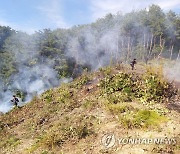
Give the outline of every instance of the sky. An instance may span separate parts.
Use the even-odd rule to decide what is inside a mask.
[[[154,4],[158,5],[166,12],[171,9],[177,13],[180,13],[180,0],[0,0],[0,26],[9,26],[14,29],[23,31],[31,34],[35,31],[41,30],[47,28],[53,29],[60,28],[69,28],[75,25],[87,24],[93,22],[109,13],[115,14],[118,12],[125,13],[130,12],[133,10],[138,10],[146,8],[151,5]]]

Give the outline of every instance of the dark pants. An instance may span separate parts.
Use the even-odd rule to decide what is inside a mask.
[[[18,106],[18,102],[16,101],[15,100],[14,104],[17,108]]]
[[[132,70],[134,70],[134,64],[131,64]]]

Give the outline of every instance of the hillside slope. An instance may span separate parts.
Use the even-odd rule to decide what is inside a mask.
[[[174,87],[172,83],[169,83],[162,77],[161,68],[154,68],[142,65],[138,65],[136,70],[131,71],[129,66],[121,65],[104,68],[94,73],[85,73],[71,83],[64,84],[57,88],[51,89],[45,92],[40,96],[34,98],[31,102],[20,108],[15,108],[11,111],[5,114],[0,116],[0,154],[11,154],[40,153],[38,154],[61,153],[77,154],[84,153],[90,154],[107,153],[131,153],[135,154],[146,153],[180,153],[179,139],[180,135],[179,116],[179,109],[178,102],[180,102],[178,90]],[[141,139],[145,138],[148,139],[170,139],[172,142],[166,140],[162,143],[157,144],[149,143],[127,144],[128,138]]]

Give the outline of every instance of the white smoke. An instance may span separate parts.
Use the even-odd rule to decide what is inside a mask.
[[[57,78],[56,73],[51,67],[47,66],[40,65],[36,65],[36,66],[31,68],[25,67],[21,68],[19,71],[19,73],[14,76],[13,75],[12,81],[13,81],[12,85],[9,86],[7,91],[3,93],[3,98],[1,99],[2,103],[0,105],[0,111],[2,112],[6,112],[10,109],[11,109],[13,105],[10,100],[12,99],[13,92],[12,91],[13,89],[17,89],[23,92],[25,92],[27,93],[26,97],[24,101],[20,103],[21,105],[31,100],[32,98],[33,97],[42,93],[46,90],[60,84],[60,82]]]
[[[121,62],[122,58],[130,59],[135,58],[134,51],[137,50],[137,52],[145,52],[144,46],[149,46],[151,39],[152,35],[150,29],[142,25],[136,19],[132,17],[127,19],[127,23],[124,25],[120,23],[121,19],[121,15],[115,17],[112,15],[107,15],[106,17],[99,20],[95,23],[90,25],[86,25],[81,27],[75,27],[69,30],[66,35],[68,39],[65,52],[66,56],[74,58],[77,64],[86,65],[86,64],[90,66],[92,70],[96,70],[101,67],[106,66],[113,63]],[[12,99],[13,89],[17,89],[23,92],[27,92],[27,95],[25,101],[26,102],[32,99],[32,97],[38,95],[42,93],[46,90],[53,87],[58,86],[62,82],[68,82],[72,80],[71,78],[68,79],[64,78],[59,80],[57,77],[57,72],[53,70],[54,61],[49,59],[48,60],[41,55],[38,55],[38,50],[33,39],[33,37],[22,35],[18,33],[12,37],[11,37],[9,42],[13,44],[8,44],[6,48],[14,55],[14,58],[17,62],[18,73],[17,73],[11,77],[11,83],[7,90],[3,91],[3,88],[0,87],[2,102],[0,105],[0,111],[5,112],[12,108],[12,104],[8,102]],[[176,63],[172,68],[168,67],[165,67],[165,73],[169,79],[174,80],[179,80],[180,73],[178,69],[180,65]],[[24,51],[19,50],[18,46],[16,45],[16,41],[19,41]],[[142,46],[144,51],[140,51],[140,49],[135,49],[138,45]],[[130,23],[130,28],[126,26]],[[129,31],[132,32],[130,37]],[[59,36],[63,38],[64,35]],[[124,54],[129,54],[128,56]],[[125,28],[129,28],[128,30]]]
[[[101,67],[108,65],[114,60],[120,58],[120,56],[121,52],[119,47],[118,46],[118,37],[119,31],[116,25],[112,25],[108,30],[106,30],[102,33],[100,33],[91,26],[89,26],[83,29],[79,32],[75,38],[73,36],[71,39],[68,43],[68,47],[67,56],[73,57],[80,64],[86,64],[90,65],[92,70],[96,70]],[[99,36],[96,35],[100,35],[100,39]]]
[[[13,95],[10,91],[6,91],[8,92],[3,93],[3,99],[1,99],[0,106],[0,112],[4,112],[2,113],[8,112],[11,108],[12,110],[13,105],[12,107],[12,104],[10,100],[12,99],[11,96]]]
[[[10,38],[10,39],[9,43],[6,48],[7,50],[8,51],[12,53],[14,59],[17,63],[16,67],[18,72],[11,76],[9,85],[4,86],[7,88],[3,89],[3,83],[0,83],[1,87],[0,90],[1,94],[0,96],[1,100],[0,105],[0,112],[4,113],[8,111],[13,108],[13,105],[11,101],[12,99],[13,94],[14,96],[16,90],[23,92],[26,95],[24,101],[20,100],[19,106],[20,105],[22,105],[29,101],[35,96],[39,95],[48,89],[56,86],[60,85],[61,82],[67,82],[71,79],[65,79],[59,80],[58,77],[57,73],[53,68],[53,61],[48,59],[47,61],[44,57],[37,54],[37,50],[32,39],[27,35],[19,33],[14,35]],[[16,42],[20,43],[23,50],[19,50],[18,45],[17,47]],[[40,59],[38,62],[38,58]],[[10,43],[13,42],[12,44]]]
[[[168,80],[180,83],[180,61],[175,61],[177,62],[172,62],[167,64],[166,66],[165,64],[164,70],[164,74],[165,76]]]

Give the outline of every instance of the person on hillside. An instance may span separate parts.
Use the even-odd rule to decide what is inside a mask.
[[[10,101],[15,105],[13,106],[18,107],[18,105],[19,99],[14,95],[13,94],[13,99]]]
[[[136,63],[137,65],[136,59],[133,59],[133,62],[132,60],[130,64],[132,68],[133,71]]]

